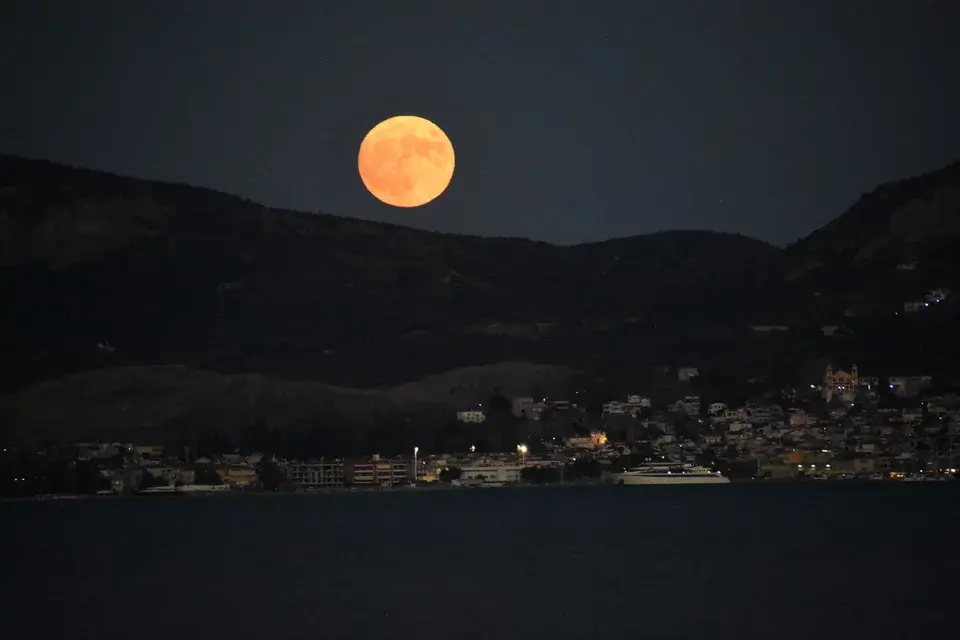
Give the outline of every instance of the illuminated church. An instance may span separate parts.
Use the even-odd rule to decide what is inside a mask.
[[[822,386],[822,391],[823,397],[827,402],[831,401],[835,394],[846,402],[852,402],[855,398],[860,381],[858,368],[856,364],[853,364],[850,373],[840,370],[834,371],[832,365],[827,365],[824,376]]]

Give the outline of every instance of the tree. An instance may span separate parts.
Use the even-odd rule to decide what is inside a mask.
[[[141,491],[147,489],[154,487],[165,486],[163,480],[144,470],[136,489]]]
[[[446,467],[440,472],[439,477],[440,482],[450,482],[456,480],[460,478],[462,474],[462,470],[458,467]]]
[[[206,485],[219,485],[223,483],[223,481],[217,473],[214,467],[207,465],[197,465],[195,468],[194,480],[195,484]]]
[[[628,455],[626,456],[620,455],[610,465],[609,471],[615,473],[624,471],[632,466],[632,457]]]
[[[109,482],[105,477],[100,474],[100,470],[95,463],[88,461],[82,461],[76,462],[70,461],[68,474],[70,487],[70,492],[79,495],[93,495],[102,489],[109,488]]]
[[[265,457],[257,464],[257,472],[259,481],[262,487],[268,491],[278,491],[284,482],[285,477],[284,473],[272,458]]]
[[[542,385],[538,383],[536,383],[531,386],[531,396],[535,402],[539,402],[543,400],[546,394]]]
[[[478,440],[476,445],[479,451],[488,452],[504,452],[504,440],[502,434],[499,430],[491,430],[491,431],[482,435]]]
[[[236,449],[236,445],[225,431],[215,428],[210,428],[200,431],[197,435],[197,446],[196,450],[199,457],[215,457],[222,454],[231,452]]]
[[[635,439],[637,419],[625,414],[612,414],[605,418],[603,424],[603,429],[613,441],[630,441],[633,439],[628,436],[628,431]]]
[[[579,459],[566,466],[564,477],[571,480],[593,478],[599,478],[603,470],[599,462],[595,460],[589,460]]]
[[[695,463],[703,466],[710,467],[714,466],[718,457],[716,452],[712,447],[708,447],[696,454],[694,458]]]
[[[541,484],[561,481],[561,469],[554,467],[526,467],[521,470],[521,479],[525,482],[536,484]]]
[[[676,432],[678,438],[696,440],[700,438],[701,423],[690,418],[684,418],[676,422]]]
[[[489,417],[497,416],[512,415],[512,406],[510,400],[500,393],[494,393],[488,400],[485,408]]]
[[[655,453],[654,448],[649,441],[634,443],[631,447],[631,454],[636,460],[640,462],[654,458]]]

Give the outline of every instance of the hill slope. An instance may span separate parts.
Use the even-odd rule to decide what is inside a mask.
[[[742,236],[704,232],[672,232],[566,248],[520,239],[495,239],[443,234],[326,215],[274,210],[209,190],[132,179],[6,156],[0,159],[0,231],[3,253],[0,281],[16,314],[5,344],[16,365],[2,382],[8,388],[90,368],[126,365],[179,364],[227,372],[250,371],[357,387],[387,385],[459,366],[515,359],[565,361],[575,366],[589,363],[595,355],[621,357],[596,341],[618,327],[632,327],[636,337],[627,340],[625,358],[684,359],[672,351],[680,341],[651,336],[652,327],[668,327],[679,338],[706,325],[700,308],[719,308],[732,325],[745,319],[768,283],[779,249]],[[525,327],[516,335],[498,333],[496,327]]]
[[[310,428],[365,428],[392,425],[383,416],[407,415],[415,417],[419,427],[428,430],[453,422],[454,411],[469,408],[486,401],[494,392],[510,396],[523,394],[535,383],[547,393],[560,393],[569,388],[577,373],[567,367],[524,363],[501,363],[490,366],[455,370],[390,388],[371,390],[348,389],[310,381],[287,381],[256,374],[222,374],[176,366],[114,367],[72,374],[0,395],[0,441],[26,436],[34,440],[94,439],[130,441],[154,438],[161,442],[182,430],[195,431],[204,427],[235,434],[258,422],[283,430]]]
[[[826,308],[835,318],[849,312],[861,316],[891,315],[902,310],[906,301],[922,300],[927,292],[936,288],[958,289],[960,272],[960,160],[944,168],[915,177],[886,184],[863,196],[844,213],[826,225],[788,247],[784,253],[784,270],[786,282],[795,291],[807,294],[816,290],[821,296],[815,305]]]

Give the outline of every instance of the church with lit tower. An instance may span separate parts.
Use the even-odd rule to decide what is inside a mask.
[[[829,403],[835,395],[846,402],[851,402],[855,399],[860,380],[857,364],[853,364],[850,372],[839,370],[834,370],[832,366],[828,364],[823,378],[821,391],[824,399]]]

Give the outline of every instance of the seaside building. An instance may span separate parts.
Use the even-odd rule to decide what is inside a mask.
[[[301,488],[310,489],[317,489],[338,488],[344,486],[344,463],[340,460],[322,460],[316,461],[294,462],[287,464],[287,476],[290,481]]]
[[[474,484],[479,485],[495,486],[507,484],[520,483],[522,465],[512,462],[493,460],[478,460],[461,468],[460,483],[466,485]]]
[[[382,459],[377,454],[368,459],[347,461],[344,465],[344,483],[353,486],[389,486],[403,484],[413,480],[413,469],[411,463],[406,460],[398,460]]]
[[[258,479],[256,468],[251,465],[243,464],[222,464],[216,466],[215,471],[224,483],[234,487],[248,487],[256,483]]]

